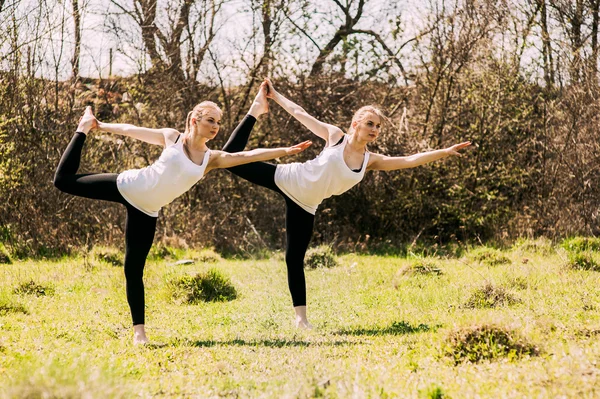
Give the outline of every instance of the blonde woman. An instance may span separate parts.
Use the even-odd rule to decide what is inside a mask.
[[[302,163],[281,164],[277,165],[264,162],[251,163],[227,169],[233,173],[249,181],[277,192],[284,198],[286,205],[286,262],[288,274],[288,283],[292,298],[296,319],[296,326],[304,328],[311,328],[307,318],[304,267],[304,259],[312,234],[315,214],[320,203],[326,198],[344,193],[360,182],[368,170],[394,170],[416,167],[445,157],[459,155],[458,151],[470,145],[470,142],[464,142],[444,149],[415,154],[410,156],[394,157],[371,153],[367,148],[368,144],[376,140],[381,130],[383,115],[378,108],[371,106],[362,107],[354,114],[347,133],[337,127],[320,121],[308,114],[303,108],[286,98],[275,90],[270,80],[266,79],[261,88],[267,88],[267,97],[273,100],[311,131],[326,142],[324,149],[316,158]],[[243,150],[249,138],[250,130],[238,131],[233,133],[223,150],[234,153]]]
[[[152,129],[125,124],[104,123],[97,121],[88,106],[80,120],[77,131],[63,154],[55,174],[54,183],[59,190],[72,195],[121,203],[127,208],[125,235],[126,246],[124,267],[127,297],[133,321],[133,344],[144,344],[148,342],[145,330],[145,321],[143,271],[146,259],[152,245],[159,210],[189,189],[213,169],[226,168],[251,162],[268,160],[301,152],[310,145],[309,141],[287,148],[260,149],[232,154],[226,152],[209,150],[207,143],[219,133],[222,111],[215,103],[206,101],[197,105],[186,117],[186,131],[182,134],[174,129]],[[92,129],[130,137],[152,144],[165,147],[159,159],[145,168],[125,171],[119,174],[111,173],[97,173],[77,174],[83,146],[87,135]],[[258,94],[247,115],[235,131],[248,136],[256,118],[269,110],[264,88]]]

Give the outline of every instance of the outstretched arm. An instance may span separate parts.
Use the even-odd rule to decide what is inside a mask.
[[[445,149],[430,151],[409,156],[399,157],[393,157],[376,154],[372,154],[369,161],[368,170],[393,170],[411,168],[426,164],[449,156],[458,156],[462,155],[458,151],[471,145],[471,142],[465,142],[451,146]]]
[[[264,79],[268,86],[267,97],[272,99],[276,102],[290,114],[312,132],[328,142],[337,142],[343,134],[343,131],[337,127],[320,121],[310,115],[300,106],[296,104],[279,93],[275,90],[272,83],[269,79]]]
[[[254,150],[231,153],[220,151],[214,151],[210,158],[207,168],[208,170],[213,169],[228,168],[252,162],[265,161],[289,155],[293,155],[303,151],[311,145],[312,141],[305,141],[291,147],[268,149],[254,149]]]
[[[177,138],[179,134],[177,130],[169,128],[155,129],[135,126],[131,124],[113,123],[109,123],[97,122],[97,129],[106,132],[131,137],[138,140],[157,145],[165,146],[174,142]]]

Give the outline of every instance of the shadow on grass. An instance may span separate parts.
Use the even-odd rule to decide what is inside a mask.
[[[365,336],[399,335],[404,335],[425,332],[434,331],[442,325],[438,325],[430,326],[426,324],[421,324],[414,326],[409,323],[404,321],[394,322],[389,326],[385,327],[366,328],[344,329],[336,332],[333,334],[340,335]]]
[[[174,347],[186,346],[191,347],[204,347],[227,346],[232,346],[269,347],[273,348],[296,347],[308,347],[331,346],[340,346],[361,344],[358,342],[340,341],[326,342],[315,342],[292,340],[279,339],[253,340],[234,339],[232,340],[219,341],[215,340],[175,340],[167,344],[152,344],[147,346],[150,348],[155,349],[169,346]]]

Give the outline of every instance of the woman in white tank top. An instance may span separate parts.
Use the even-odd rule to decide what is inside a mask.
[[[86,110],[75,134],[60,160],[54,179],[55,186],[63,192],[88,198],[105,200],[124,204],[127,210],[125,233],[126,246],[124,267],[127,297],[132,316],[134,333],[134,344],[148,342],[144,327],[145,323],[143,273],[146,258],[153,241],[159,209],[188,190],[212,169],[226,168],[251,162],[268,160],[301,152],[310,145],[309,141],[288,148],[270,149],[260,149],[232,154],[221,151],[211,151],[206,143],[215,137],[219,130],[222,113],[218,106],[211,102],[201,102],[187,116],[185,133],[181,134],[175,129],[151,129],[125,124],[102,123],[96,120],[89,106]],[[158,160],[145,168],[125,171],[119,174],[111,173],[99,173],[77,174],[82,150],[86,136],[92,129],[131,137],[148,143],[163,146],[164,150]],[[235,131],[249,135],[257,116],[269,110],[264,87],[258,94],[247,115]]]
[[[267,97],[273,100],[315,134],[326,141],[325,149],[316,158],[302,163],[281,164],[275,165],[264,162],[252,163],[228,169],[233,173],[245,179],[270,189],[282,195],[286,203],[286,263],[288,271],[288,283],[296,316],[296,326],[310,328],[306,313],[306,299],[305,278],[303,268],[304,257],[312,235],[314,216],[319,205],[323,200],[334,195],[340,195],[360,182],[367,170],[393,170],[411,168],[453,155],[459,155],[458,151],[470,145],[470,142],[465,142],[440,150],[430,151],[409,156],[394,157],[370,153],[367,148],[368,144],[376,140],[380,132],[383,116],[380,110],[371,106],[362,107],[354,115],[347,135],[338,127],[320,121],[308,114],[304,109],[283,96],[275,90],[270,80],[266,79],[262,84],[268,88]],[[235,132],[223,149],[230,152],[242,151],[248,141],[249,133]]]

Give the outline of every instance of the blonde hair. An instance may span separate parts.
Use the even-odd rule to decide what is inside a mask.
[[[215,110],[222,116],[223,112],[222,111],[217,104],[211,101],[203,101],[195,106],[192,111],[189,112],[186,119],[185,132],[186,134],[190,132],[190,126],[191,118],[196,118],[201,117],[206,114],[210,110]]]
[[[380,118],[382,123],[387,119],[387,118],[380,109],[376,107],[371,105],[367,105],[360,108],[354,113],[348,133],[349,134],[353,134],[355,131],[354,127],[352,126],[355,121],[358,122],[362,121],[366,116],[367,113],[372,113],[376,115]]]

